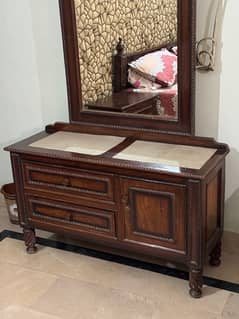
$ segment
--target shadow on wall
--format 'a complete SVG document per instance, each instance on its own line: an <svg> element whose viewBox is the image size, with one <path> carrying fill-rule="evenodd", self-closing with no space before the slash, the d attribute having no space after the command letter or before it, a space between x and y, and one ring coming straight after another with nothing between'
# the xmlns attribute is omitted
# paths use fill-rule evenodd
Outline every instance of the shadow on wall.
<svg viewBox="0 0 239 319"><path fill-rule="evenodd" d="M219 117L220 93L221 81L222 61L221 57L222 53L222 30L227 1L219 0L219 8L217 20L216 45L215 67L215 71L211 72L204 72L198 71L197 74L196 103L196 135L213 137L217 139L218 135ZM201 0L196 3L198 3L197 34L197 38L198 40L212 35L214 20L213 12L215 12L216 4L215 0Z"/></svg>
<svg viewBox="0 0 239 319"><path fill-rule="evenodd" d="M239 201L239 187L231 196L231 197L226 200L225 205L225 229L228 231L239 233L239 214L235 215L235 213L233 213L239 209L238 205Z"/></svg>
<svg viewBox="0 0 239 319"><path fill-rule="evenodd" d="M232 196L228 197L225 203L225 228L226 230L239 233L239 214L237 213L239 209L239 189L237 185L238 185L239 176L239 165L238 167L239 159L239 152L235 149L232 148L229 155L227 159L226 180L226 189L228 194L229 192ZM231 185L234 180L235 185ZM229 187L229 184L231 189L230 191ZM234 169L231 168L233 167Z"/></svg>

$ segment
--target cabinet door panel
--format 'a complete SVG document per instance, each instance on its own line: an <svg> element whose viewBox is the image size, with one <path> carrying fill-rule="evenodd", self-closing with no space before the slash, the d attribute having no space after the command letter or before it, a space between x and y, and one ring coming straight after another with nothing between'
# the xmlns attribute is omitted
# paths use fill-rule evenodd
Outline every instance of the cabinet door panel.
<svg viewBox="0 0 239 319"><path fill-rule="evenodd" d="M137 244L174 251L177 253L186 254L186 186L179 184L171 184L148 182L138 180L122 179L121 182L122 195L121 206L121 212L123 219L124 230L123 235L123 239Z"/></svg>

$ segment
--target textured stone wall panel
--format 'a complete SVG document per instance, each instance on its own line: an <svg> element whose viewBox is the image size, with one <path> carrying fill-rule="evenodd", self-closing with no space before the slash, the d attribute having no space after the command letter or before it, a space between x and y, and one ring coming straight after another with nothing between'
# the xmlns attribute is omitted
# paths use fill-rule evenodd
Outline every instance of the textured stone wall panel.
<svg viewBox="0 0 239 319"><path fill-rule="evenodd" d="M133 52L153 47L176 40L177 28L177 0L79 0L75 0L77 27L81 73L83 101L93 101L100 97L109 95L112 91L112 56L119 37L123 38L125 48L127 52Z"/></svg>

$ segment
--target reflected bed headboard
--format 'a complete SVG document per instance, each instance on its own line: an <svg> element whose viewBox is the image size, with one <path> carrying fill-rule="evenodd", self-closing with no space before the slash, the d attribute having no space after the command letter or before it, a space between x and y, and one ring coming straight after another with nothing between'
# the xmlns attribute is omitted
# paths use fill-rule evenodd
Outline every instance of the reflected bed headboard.
<svg viewBox="0 0 239 319"><path fill-rule="evenodd" d="M119 41L116 47L116 53L113 57L112 62L112 78L113 92L119 92L129 87L130 86L128 82L128 68L129 68L128 64L146 54L154 52L159 50L163 48L167 48L170 49L176 45L178 45L176 43L172 43L164 44L160 46L153 48L145 50L132 53L125 53L122 38L119 38Z"/></svg>

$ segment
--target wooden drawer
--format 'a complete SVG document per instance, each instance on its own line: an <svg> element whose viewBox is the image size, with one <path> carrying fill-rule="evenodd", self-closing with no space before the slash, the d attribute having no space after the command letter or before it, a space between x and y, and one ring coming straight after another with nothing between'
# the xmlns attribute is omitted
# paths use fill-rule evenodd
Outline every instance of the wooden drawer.
<svg viewBox="0 0 239 319"><path fill-rule="evenodd" d="M113 212L100 210L100 209L86 207L77 205L67 204L63 204L60 202L34 196L30 195L26 195L27 208L28 218L31 223L37 222L41 222L43 224L58 226L64 229L64 227L69 230L69 228L77 232L85 232L105 235L109 237L115 237L116 230L115 223L115 217Z"/></svg>
<svg viewBox="0 0 239 319"><path fill-rule="evenodd" d="M157 249L161 249L165 252L169 252L184 255L186 254L186 223L187 219L186 208L186 185L152 182L147 182L139 180L121 179L121 208L121 216L123 216L122 222L124 230L122 236L122 240L146 247L153 247Z"/></svg>
<svg viewBox="0 0 239 319"><path fill-rule="evenodd" d="M22 166L23 164L24 180L24 189L32 189L47 190L53 192L57 192L66 195L76 195L93 198L112 201L114 200L113 185L113 175L96 173L78 169L64 168L53 165L47 165L23 161Z"/></svg>

